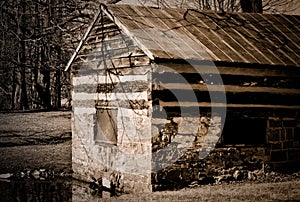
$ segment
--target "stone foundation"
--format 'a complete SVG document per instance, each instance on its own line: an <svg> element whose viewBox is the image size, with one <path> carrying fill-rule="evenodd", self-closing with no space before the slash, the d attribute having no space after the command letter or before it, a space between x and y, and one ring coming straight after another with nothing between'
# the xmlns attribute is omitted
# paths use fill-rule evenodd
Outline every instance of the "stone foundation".
<svg viewBox="0 0 300 202"><path fill-rule="evenodd" d="M160 170L152 169L152 179L153 191L182 188L194 182L206 184L209 183L215 183L221 180L235 180L243 178L255 178L250 172L264 169L265 164L276 170L280 166L284 166L284 171L288 172L292 171L293 167L300 167L300 162L299 129L300 123L296 116L292 117L277 118L273 117L259 117L266 124L265 131L266 137L265 144L256 144L251 143L226 145L223 144L223 137L221 137L221 122L220 117L216 116L211 117L203 115L200 119L195 118L194 121L199 121L199 127L197 133L187 132L187 134L179 134L188 131L190 127L181 126L178 121L178 130L172 139L171 143L166 144L157 149L157 139L154 143L155 149L154 154L160 149L164 149L164 155L152 160L157 164L163 164L166 159L173 159L181 153L184 153L172 165L168 165ZM193 141L193 145L187 145L187 149L183 150L178 146L180 142L187 142L188 139ZM239 127L235 131L241 135L243 134ZM156 118L154 128L158 127L158 121ZM163 121L160 121L160 128L162 128ZM172 120L179 120L185 118L175 118ZM170 124L170 120L164 125ZM279 116L281 114L272 113Z"/></svg>

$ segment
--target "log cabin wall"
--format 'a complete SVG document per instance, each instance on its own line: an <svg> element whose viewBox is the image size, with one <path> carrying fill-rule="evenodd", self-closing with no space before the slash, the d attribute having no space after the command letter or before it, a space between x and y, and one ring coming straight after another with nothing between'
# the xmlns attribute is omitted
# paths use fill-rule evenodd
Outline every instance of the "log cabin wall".
<svg viewBox="0 0 300 202"><path fill-rule="evenodd" d="M75 178L86 181L92 181L92 178L102 178L105 186L109 188L111 182L118 185L116 188L123 192L130 192L134 190L142 192L146 192L151 191L150 168L150 162L151 146L151 103L149 97L151 86L151 68L149 59L133 42L128 36L124 35L118 27L110 20L104 16L99 16L92 28L82 47L73 63L73 127L72 160L73 173Z"/></svg>
<svg viewBox="0 0 300 202"><path fill-rule="evenodd" d="M299 70L300 64L299 41L299 17L293 16L229 13L225 14L179 9L157 9L140 6L116 5L100 6L103 13L96 20L73 64L73 108L73 164L74 176L80 179L103 178L108 187L110 181L121 191L133 192L163 190L182 187L194 181L206 183L225 174L232 176L237 171L247 175L247 168L251 171L262 168L267 164L275 168L285 165L299 166L299 122L300 98ZM223 113L225 109L227 113L226 119ZM225 122L224 130L221 125Z"/></svg>
<svg viewBox="0 0 300 202"><path fill-rule="evenodd" d="M239 66L232 66L224 63L217 66L220 75L226 92L222 92L213 78L215 71L210 67L199 62L199 65L184 63L167 63L165 61L153 69L153 77L152 100L159 106L158 112L153 112L152 123L157 132L157 136L169 133L174 133L170 142L157 138L153 138L153 156L161 149L168 151L165 147L171 147L170 152L165 152L165 159L175 158L180 149L175 146L194 136L193 144L189 146L184 155L171 165L152 174L153 191L185 187L194 182L206 184L214 182L227 176L228 180L236 180L233 176L234 171L242 173L239 177L247 178L249 173L254 170L261 170L266 164L274 169L280 169L286 172L291 172L299 168L300 141L299 95L299 70L292 67L278 70L281 66L270 66L239 64ZM224 127L222 132L221 125L221 116L217 113L212 114L211 109L214 105L218 108L227 107L227 113ZM179 101L172 94L175 93L185 95L191 86L197 98L196 102L187 95ZM222 93L226 93L227 103L213 103L210 96L215 96L214 100L218 100ZM196 133L189 124L182 124L184 118L186 123L199 123L199 128ZM177 82L175 73L185 78L184 83ZM163 163L164 158L152 159L157 163ZM165 113L168 121L161 119L161 113ZM200 111L200 117L194 116L196 111ZM183 115L182 111L189 112ZM200 76L198 72L203 72ZM173 123L173 128L169 126Z"/></svg>

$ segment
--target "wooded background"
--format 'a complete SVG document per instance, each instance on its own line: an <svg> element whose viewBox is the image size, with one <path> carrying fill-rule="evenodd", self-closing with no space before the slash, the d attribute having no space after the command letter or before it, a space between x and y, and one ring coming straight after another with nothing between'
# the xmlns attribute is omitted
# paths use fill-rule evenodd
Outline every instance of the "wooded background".
<svg viewBox="0 0 300 202"><path fill-rule="evenodd" d="M55 109L59 109L62 107L70 108L71 104L71 93L70 71L64 72L63 70L71 56L99 8L101 0L3 0L0 4L0 45L0 111L14 110ZM157 7L169 7L196 8L205 10L230 11L241 11L240 3L246 3L250 8L249 12L256 10L250 5L261 0L226 0L136 0L130 1L135 4L156 6ZM263 10L269 12L288 12L297 9L298 0L263 0ZM103 2L106 3L128 3L128 1L114 0Z"/></svg>

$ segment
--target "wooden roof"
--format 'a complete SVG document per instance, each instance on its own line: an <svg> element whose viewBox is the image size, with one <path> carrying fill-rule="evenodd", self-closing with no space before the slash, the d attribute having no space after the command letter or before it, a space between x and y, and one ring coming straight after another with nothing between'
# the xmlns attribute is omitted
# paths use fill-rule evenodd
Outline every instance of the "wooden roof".
<svg viewBox="0 0 300 202"><path fill-rule="evenodd" d="M160 9L142 6L120 5L101 6L101 8L122 30L136 42L139 46L152 60L163 59L206 60L236 63L261 64L300 67L300 16L272 14L227 13L219 13L196 10L176 9Z"/></svg>

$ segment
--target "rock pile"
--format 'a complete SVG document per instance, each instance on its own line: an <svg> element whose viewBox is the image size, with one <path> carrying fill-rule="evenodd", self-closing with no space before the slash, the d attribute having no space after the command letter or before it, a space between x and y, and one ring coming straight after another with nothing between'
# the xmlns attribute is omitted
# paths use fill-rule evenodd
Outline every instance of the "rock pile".
<svg viewBox="0 0 300 202"><path fill-rule="evenodd" d="M154 190L170 190L182 188L188 186L192 187L207 184L215 184L239 182L245 181L264 182L275 182L292 180L296 178L300 178L300 172L292 174L285 174L281 172L275 172L273 168L266 163L265 154L265 148L235 148L231 147L227 148L217 148L206 156L206 158L199 158L199 152L201 152L201 148L194 147L190 149L179 159L173 165L152 174L152 182Z"/></svg>

